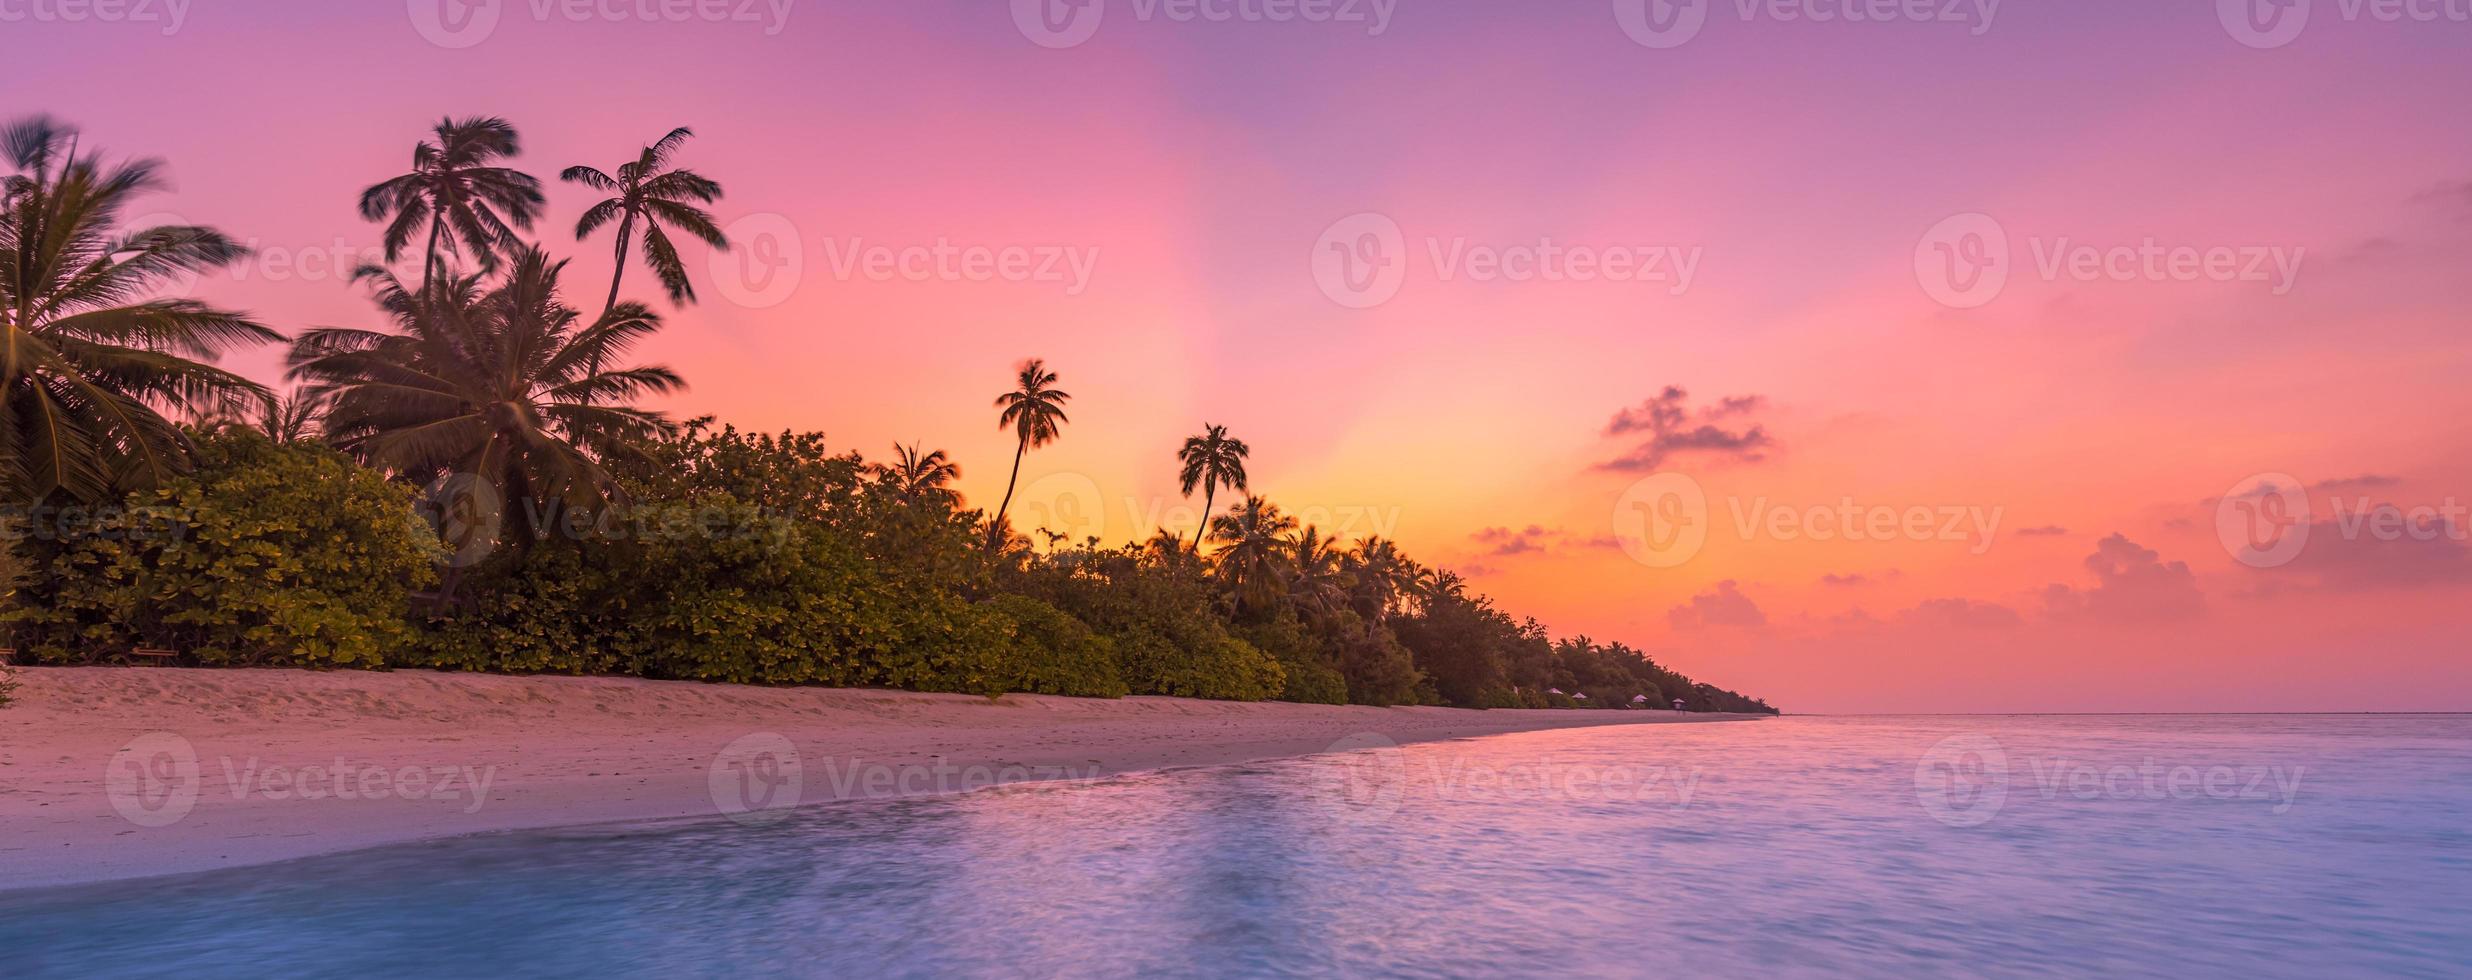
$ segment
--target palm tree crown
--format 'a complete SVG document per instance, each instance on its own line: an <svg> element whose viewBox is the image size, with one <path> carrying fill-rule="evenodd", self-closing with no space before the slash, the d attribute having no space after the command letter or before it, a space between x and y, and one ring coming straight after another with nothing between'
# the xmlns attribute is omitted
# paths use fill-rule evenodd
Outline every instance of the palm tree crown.
<svg viewBox="0 0 2472 980"><path fill-rule="evenodd" d="M267 396L264 387L201 362L237 345L281 340L280 335L246 316L187 299L139 298L183 277L229 266L249 254L245 248L210 228L173 225L121 231L120 221L131 199L162 186L156 162L142 159L108 166L95 155L77 155L75 130L40 115L0 127L0 148L14 171L0 179L0 347L0 499L30 504L56 491L84 501L103 500L185 468L189 443L166 413L202 417L239 408Z"/></svg>
<svg viewBox="0 0 2472 980"><path fill-rule="evenodd" d="M1258 608L1275 598L1282 581L1282 570L1291 554L1282 546L1283 538L1298 527L1297 521L1260 496L1248 496L1245 501L1211 520L1209 535L1224 545L1214 555L1220 580L1245 608Z"/></svg>
<svg viewBox="0 0 2472 980"><path fill-rule="evenodd" d="M545 202L537 178L493 163L519 154L519 139L512 125L496 116L443 120L434 129L435 139L416 144L411 171L365 189L358 205L363 219L388 221L383 240L385 259L394 262L424 226L428 230L421 285L425 293L441 269L442 255L468 252L483 271L495 270L500 252L514 250L520 244L514 229L528 229Z"/></svg>
<svg viewBox="0 0 2472 980"><path fill-rule="evenodd" d="M914 444L909 446L895 445L896 462L870 464L870 469L895 498L907 504L935 501L950 506L957 502L958 494L948 485L962 475L960 465L950 461L944 449L923 453L920 446Z"/></svg>
<svg viewBox="0 0 2472 980"><path fill-rule="evenodd" d="M605 308L615 306L636 226L641 222L645 261L659 278L672 303L683 306L696 298L682 261L663 224L691 234L717 250L727 250L730 244L709 213L689 202L711 203L722 195L721 185L688 169L664 169L671 154L693 133L688 127L678 127L642 150L637 159L620 166L614 176L589 166L571 166L561 173L561 179L617 195L591 206L579 220L574 231L579 241L614 218L619 222L615 252L616 264Z"/></svg>
<svg viewBox="0 0 2472 980"><path fill-rule="evenodd" d="M1243 441L1228 437L1226 426L1205 423L1204 434L1187 438L1178 455L1182 465L1180 480L1182 493L1188 498L1198 484L1205 492L1205 503L1202 514L1205 527L1210 519L1216 488L1226 486L1241 492L1247 489L1246 461L1250 450ZM1203 534L1197 533L1194 544L1197 554Z"/></svg>
<svg viewBox="0 0 2472 980"><path fill-rule="evenodd" d="M1017 388L997 397L994 404L1001 409L999 427L1013 429L1017 436L1017 450L1005 496L990 524L990 548L1000 541L1005 514L1017 482L1021 462L1028 449L1045 445L1059 438L1061 427L1070 422L1062 406L1073 396L1053 387L1060 377L1046 369L1042 359L1032 358L1018 365Z"/></svg>
<svg viewBox="0 0 2472 980"><path fill-rule="evenodd" d="M329 402L324 426L330 443L374 466L423 482L451 473L467 474L494 490L501 501L586 504L610 492L611 480L599 462L676 428L662 414L625 405L634 398L679 390L684 384L668 367L600 368L661 327L659 317L640 304L624 303L588 324L558 297L563 263L527 247L512 256L504 279L486 288L478 274L444 281L432 292L416 296L383 269L363 269L361 275L377 284L379 303L394 320L394 332L322 327L300 336L290 356L291 374ZM530 542L529 508L508 508L509 539L521 545Z"/></svg>

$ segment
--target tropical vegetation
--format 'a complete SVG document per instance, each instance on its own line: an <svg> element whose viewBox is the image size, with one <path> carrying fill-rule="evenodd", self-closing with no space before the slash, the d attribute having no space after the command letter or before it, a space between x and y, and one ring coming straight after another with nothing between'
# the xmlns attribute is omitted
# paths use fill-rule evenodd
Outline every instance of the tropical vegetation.
<svg viewBox="0 0 2472 980"><path fill-rule="evenodd" d="M1103 697L1148 694L1221 699L1501 707L1597 707L1678 701L1695 710L1771 710L1762 702L1690 680L1624 644L1552 636L1379 537L1345 541L1286 512L1246 472L1251 448L1215 423L1161 456L1186 496L1201 491L1203 520L1192 540L1164 529L1143 543L1028 539L1007 522L1025 456L1061 437L1071 396L1044 360L1024 360L994 408L1016 447L1005 493L992 511L970 507L955 485L962 468L944 451L913 442L872 461L813 432L747 433L709 418L673 419L645 402L685 387L678 373L631 357L664 323L647 305L618 295L634 241L673 303L694 298L666 229L725 244L703 210L720 186L668 161L689 130L678 128L611 174L578 166L562 176L610 194L577 223L579 238L615 220L617 273L597 315L567 300L563 262L521 236L542 215L538 181L507 166L521 142L503 119L444 120L415 150L413 170L369 188L360 203L393 257L420 254L417 281L373 265L354 275L373 300L370 323L305 329L287 340L242 314L159 294L180 276L215 270L246 254L211 228L116 229L129 198L158 186L152 162L107 164L47 118L10 125L0 281L7 346L0 493L19 516L79 509L81 522L18 520L5 556L14 579L0 616L7 643L35 663L121 661L142 651L193 666L407 667ZM238 346L283 341L291 391L281 394L207 363Z"/></svg>

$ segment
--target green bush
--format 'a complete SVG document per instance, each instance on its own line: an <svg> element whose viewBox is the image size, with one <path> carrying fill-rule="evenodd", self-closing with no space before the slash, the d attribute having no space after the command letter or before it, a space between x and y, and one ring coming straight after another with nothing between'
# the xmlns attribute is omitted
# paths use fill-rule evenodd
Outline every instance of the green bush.
<svg viewBox="0 0 2472 980"><path fill-rule="evenodd" d="M13 701L19 683L14 670L6 666L0 666L0 708L8 707Z"/></svg>
<svg viewBox="0 0 2472 980"><path fill-rule="evenodd" d="M1000 639L987 653L992 658L991 679L1008 691L1119 699L1129 692L1119 673L1112 641L1094 634L1087 625L1040 600L1020 595L1004 595L983 604L980 608L994 618Z"/></svg>
<svg viewBox="0 0 2472 980"><path fill-rule="evenodd" d="M1289 616L1270 621L1248 624L1237 629L1241 638L1273 658L1282 671L1282 687L1276 699L1304 703L1345 704L1349 700L1345 677L1322 658L1318 642L1299 622Z"/></svg>
<svg viewBox="0 0 2472 980"><path fill-rule="evenodd" d="M75 528L26 542L26 580L1 616L28 657L41 662L86 662L141 646L170 648L194 664L322 667L383 665L388 651L407 643L407 590L429 583L437 547L414 519L411 491L324 448L276 444L243 429L200 437L195 469L153 491L131 494L124 506L94 509Z"/></svg>

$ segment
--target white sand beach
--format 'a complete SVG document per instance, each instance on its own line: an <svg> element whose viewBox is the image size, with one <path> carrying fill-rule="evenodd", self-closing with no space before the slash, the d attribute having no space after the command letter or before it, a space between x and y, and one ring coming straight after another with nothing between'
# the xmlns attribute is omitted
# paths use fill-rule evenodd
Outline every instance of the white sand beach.
<svg viewBox="0 0 2472 980"><path fill-rule="evenodd" d="M873 690L766 688L615 678L527 677L406 671L380 673L154 668L21 668L17 704L0 709L0 889L155 875L255 863L434 837L593 822L708 816L755 804L740 796L751 763L770 804L966 790L998 781L1110 775L1158 768L1220 764L1353 748L1588 725L1669 723L1756 717L1657 711L1474 710L1217 702L1145 696L1113 701L1022 695L986 698ZM777 777L785 747L803 776L786 798Z"/></svg>

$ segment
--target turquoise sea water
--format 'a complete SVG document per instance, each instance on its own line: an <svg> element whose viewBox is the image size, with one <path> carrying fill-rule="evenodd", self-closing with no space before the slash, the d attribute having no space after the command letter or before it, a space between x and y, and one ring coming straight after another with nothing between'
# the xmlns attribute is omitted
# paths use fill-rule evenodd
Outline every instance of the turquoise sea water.
<svg viewBox="0 0 2472 980"><path fill-rule="evenodd" d="M2020 716L1804 719L1536 733L936 798L809 807L762 826L722 819L465 838L178 877L0 894L0 977L519 976L1201 976L1810 975L2463 976L2472 970L2472 719L2464 716Z"/></svg>

